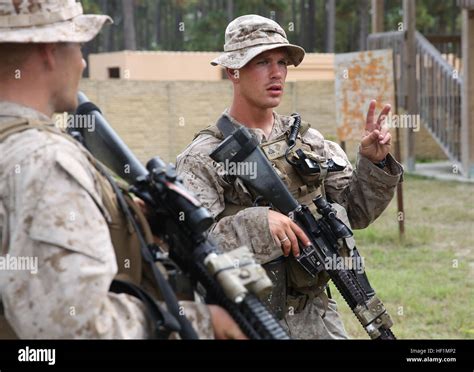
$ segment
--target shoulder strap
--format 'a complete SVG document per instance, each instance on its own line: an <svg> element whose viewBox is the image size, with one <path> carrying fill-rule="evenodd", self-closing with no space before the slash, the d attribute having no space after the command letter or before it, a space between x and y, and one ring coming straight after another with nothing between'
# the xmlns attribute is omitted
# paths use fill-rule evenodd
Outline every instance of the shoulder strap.
<svg viewBox="0 0 474 372"><path fill-rule="evenodd" d="M200 131L194 134L193 141L199 136L204 134L208 134L221 140L225 138L224 137L221 132L217 127L215 124L213 124Z"/></svg>
<svg viewBox="0 0 474 372"><path fill-rule="evenodd" d="M63 135L63 133L51 123L24 118L18 118L17 120L13 120L6 124L2 124L0 127L0 142L4 141L8 137L14 134L19 133L26 130L33 129L43 130L60 135ZM70 137L65 135L64 135L64 137Z"/></svg>
<svg viewBox="0 0 474 372"><path fill-rule="evenodd" d="M31 127L28 120L24 119L18 119L6 124L2 124L0 127L0 143L4 140L9 136L13 134L18 133L27 129L30 129Z"/></svg>
<svg viewBox="0 0 474 372"><path fill-rule="evenodd" d="M302 121L299 132L299 133L302 137L311 127L310 123L306 122L304 122Z"/></svg>
<svg viewBox="0 0 474 372"><path fill-rule="evenodd" d="M193 140L197 138L200 134L208 134L222 140L233 132L236 128L234 124L224 115L222 115L216 124L211 125L195 134ZM301 122L299 133L302 137L310 128L311 124L307 122Z"/></svg>

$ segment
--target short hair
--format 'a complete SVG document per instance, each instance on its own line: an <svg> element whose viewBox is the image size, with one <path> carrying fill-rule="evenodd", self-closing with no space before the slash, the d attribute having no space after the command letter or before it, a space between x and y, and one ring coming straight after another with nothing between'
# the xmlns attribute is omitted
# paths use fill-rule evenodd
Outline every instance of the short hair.
<svg viewBox="0 0 474 372"><path fill-rule="evenodd" d="M26 60L33 51L34 44L28 43L0 43L0 54L3 58L0 58L0 71L2 74L2 76L7 76L11 74L14 74L16 70L21 68Z"/></svg>

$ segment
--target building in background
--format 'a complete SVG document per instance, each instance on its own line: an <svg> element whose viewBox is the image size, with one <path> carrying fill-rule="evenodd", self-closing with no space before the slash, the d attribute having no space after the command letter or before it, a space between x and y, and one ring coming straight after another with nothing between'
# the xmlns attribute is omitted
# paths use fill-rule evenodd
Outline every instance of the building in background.
<svg viewBox="0 0 474 372"><path fill-rule="evenodd" d="M212 66L209 62L221 54L217 52L197 52L149 51L122 51L117 52L94 54L89 55L89 69L90 79L95 80L120 79L133 80L162 81L219 81L226 78L223 68ZM289 66L288 81L334 80L334 54L308 53L301 65L296 68Z"/></svg>

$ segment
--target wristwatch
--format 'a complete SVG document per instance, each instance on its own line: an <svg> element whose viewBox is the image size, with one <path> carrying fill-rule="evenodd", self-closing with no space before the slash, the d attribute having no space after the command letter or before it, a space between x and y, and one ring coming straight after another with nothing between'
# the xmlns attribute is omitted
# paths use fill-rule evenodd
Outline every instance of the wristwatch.
<svg viewBox="0 0 474 372"><path fill-rule="evenodd" d="M386 165L386 156L383 160L378 163L374 163L375 165L381 169L384 169Z"/></svg>
<svg viewBox="0 0 474 372"><path fill-rule="evenodd" d="M383 158L379 163L374 163L375 165L381 169L384 169L387 164L387 157Z"/></svg>

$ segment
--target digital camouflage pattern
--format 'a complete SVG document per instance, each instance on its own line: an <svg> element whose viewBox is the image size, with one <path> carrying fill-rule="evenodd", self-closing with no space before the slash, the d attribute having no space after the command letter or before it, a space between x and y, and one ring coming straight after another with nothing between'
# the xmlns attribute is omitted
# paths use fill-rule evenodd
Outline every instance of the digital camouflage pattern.
<svg viewBox="0 0 474 372"><path fill-rule="evenodd" d="M103 202L98 177L102 177L88 159L84 148L59 134L33 129L10 135L0 143L0 175L0 223L2 256L19 257L36 257L38 261L37 274L24 270L0 270L0 293L6 319L19 338L146 338L150 336L151 327L142 304L138 299L125 294L109 293L110 284L117 273L117 262L107 223L109 216ZM213 338L213 333L209 311L204 304L182 302L183 312L188 315L201 338ZM29 108L12 103L0 102L0 129L18 118L24 118L49 123L51 119Z"/></svg>
<svg viewBox="0 0 474 372"><path fill-rule="evenodd" d="M240 69L252 59L259 54L268 50L284 47L287 49L290 63L297 66L302 62L305 52L303 48L289 43L285 32L278 23L270 19L257 15L244 15L233 20L226 29L225 34L225 38L224 53L211 62L212 65L220 65L224 67L235 69Z"/></svg>
<svg viewBox="0 0 474 372"><path fill-rule="evenodd" d="M41 43L72 42L81 43L90 41L94 38L106 22L112 23L112 19L105 15L83 15L82 4L73 0L0 0L0 43Z"/></svg>
<svg viewBox="0 0 474 372"><path fill-rule="evenodd" d="M201 134L177 157L177 170L187 188L192 191L216 219L230 203L247 207L234 215L223 217L211 227L210 234L224 250L231 250L245 244L253 251L258 261L262 264L268 263L282 255L281 245L272 238L268 223L268 207L252 207L253 200L250 193L239 179L226 177L223 165L213 161L209 156L222 140L210 134ZM337 204L338 216L349 222L352 227L358 229L365 228L383 212L393 197L395 189L402 176L403 168L391 155L387 155L387 166L384 171L364 157L358 156L356 170L351 166L345 153L336 143L326 140L317 130L310 128L301 138L302 142L309 145L316 156L327 159L338 156L346 160L349 165L341 172L328 173L324 183L326 196ZM331 299L326 313L324 304L326 295L322 293L299 313L287 312L281 324L287 328L292 338L346 338L343 326L336 311L336 305ZM274 113L274 125L268 139L261 129L247 128L263 144L275 140L290 129L292 118ZM285 279L280 274L272 278L275 285L286 286L286 283L277 283ZM236 125L243 125L234 119L229 117Z"/></svg>

